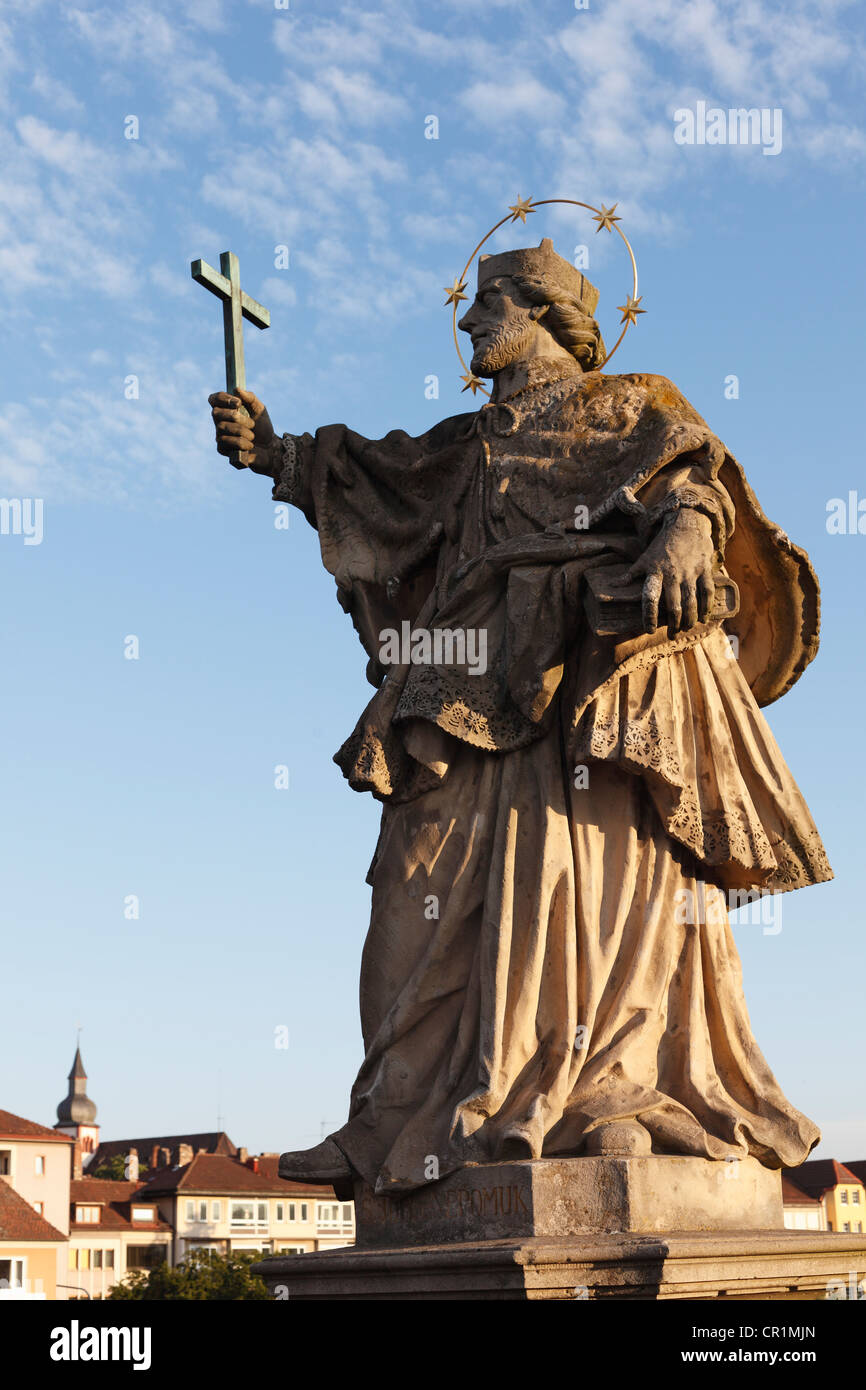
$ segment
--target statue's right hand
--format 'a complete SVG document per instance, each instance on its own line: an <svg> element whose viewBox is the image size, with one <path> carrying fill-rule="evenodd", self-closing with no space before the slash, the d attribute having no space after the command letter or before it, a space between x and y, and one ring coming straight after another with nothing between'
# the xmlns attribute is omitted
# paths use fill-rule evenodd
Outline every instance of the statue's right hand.
<svg viewBox="0 0 866 1390"><path fill-rule="evenodd" d="M275 434L266 408L251 391L238 388L235 393L222 391L212 394L208 398L215 427L218 453L226 456L240 451L250 456L249 467L256 472L275 477L279 467L280 442Z"/></svg>

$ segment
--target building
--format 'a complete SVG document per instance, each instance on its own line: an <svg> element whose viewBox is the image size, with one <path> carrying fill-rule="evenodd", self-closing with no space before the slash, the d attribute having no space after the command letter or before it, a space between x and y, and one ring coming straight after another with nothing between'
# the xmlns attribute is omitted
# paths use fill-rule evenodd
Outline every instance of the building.
<svg viewBox="0 0 866 1390"><path fill-rule="evenodd" d="M298 1253L354 1244L354 1203L338 1203L332 1189L289 1182L277 1175L278 1154L249 1157L242 1148L236 1157L198 1153L182 1166L162 1168L138 1190L136 1201L154 1201L162 1218L175 1232L170 1259L174 1265L198 1248L227 1252L241 1250Z"/></svg>
<svg viewBox="0 0 866 1390"><path fill-rule="evenodd" d="M62 1258L68 1239L33 1208L11 1185L6 1176L0 1179L0 1300L30 1298L57 1299L58 1269L62 1267Z"/></svg>
<svg viewBox="0 0 866 1390"><path fill-rule="evenodd" d="M216 1154L233 1157L237 1155L238 1150L227 1134L221 1131L178 1135L123 1139L100 1142L93 1156L91 1171L121 1156L127 1161L131 1155L135 1155L140 1170L147 1169L151 1176L159 1168L188 1162L191 1157L198 1153ZM128 1172L126 1177L133 1178L133 1172Z"/></svg>
<svg viewBox="0 0 866 1390"><path fill-rule="evenodd" d="M819 1197L810 1195L799 1188L788 1177L782 1176L783 1223L786 1229L827 1230L827 1224L823 1203Z"/></svg>
<svg viewBox="0 0 866 1390"><path fill-rule="evenodd" d="M57 1108L58 1123L52 1129L0 1109L0 1293L3 1297L102 1298L131 1272L151 1269L164 1262L175 1265L197 1249L301 1253L353 1244L355 1235L353 1202L339 1202L330 1188L287 1182L279 1177L277 1153L251 1156L221 1131L100 1141L96 1106L89 1097L80 1049L76 1049L66 1097ZM97 1177L94 1170L108 1164L124 1173L123 1178Z"/></svg>
<svg viewBox="0 0 866 1390"><path fill-rule="evenodd" d="M807 1196L817 1200L820 1204L826 1225L823 1229L839 1233L845 1232L862 1233L866 1219L866 1191L863 1180L848 1166L833 1159L808 1160L796 1169L783 1169L783 1180Z"/></svg>
<svg viewBox="0 0 866 1390"><path fill-rule="evenodd" d="M87 1167L94 1155L99 1143L99 1126L96 1122L97 1106L86 1094L87 1076L83 1066L80 1049L77 1048L72 1068L68 1076L68 1094L57 1107L57 1123L55 1128L62 1133L69 1136L78 1144L82 1166Z"/></svg>
<svg viewBox="0 0 866 1390"><path fill-rule="evenodd" d="M2 1182L2 1226L9 1234L0 1236L0 1276L17 1288L22 1279L24 1291L38 1292L37 1281L41 1281L46 1297L66 1297L66 1246L69 1229L69 1185L74 1142L71 1137L7 1111L0 1110L0 1178ZM37 1220L25 1218L25 1209Z"/></svg>
<svg viewBox="0 0 866 1390"><path fill-rule="evenodd" d="M121 1282L128 1272L150 1269L170 1259L173 1233L170 1225L160 1217L156 1204L141 1197L142 1185L136 1181L116 1181L91 1177L72 1179L70 1186L70 1220L68 1246L68 1281L90 1298L103 1298L115 1283Z"/></svg>

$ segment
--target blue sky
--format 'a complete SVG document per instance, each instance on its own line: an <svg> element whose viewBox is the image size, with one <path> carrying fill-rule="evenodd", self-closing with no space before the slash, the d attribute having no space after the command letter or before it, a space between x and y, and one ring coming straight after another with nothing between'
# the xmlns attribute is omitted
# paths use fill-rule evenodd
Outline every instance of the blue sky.
<svg viewBox="0 0 866 1390"><path fill-rule="evenodd" d="M864 135L862 13L845 0L594 0L582 11L570 0L334 3L149 0L118 6L6 0L0 19L0 253L6 320L0 412L1 495L44 500L43 543L1 535L4 728L2 759L4 1107L52 1124L81 1023L83 1052L105 1137L224 1127L251 1150L304 1146L342 1122L361 1052L356 983L370 900L364 878L376 840L379 805L349 790L331 759L369 696L362 652L301 515L277 531L266 480L237 473L215 453L206 395L222 386L221 312L189 275L189 261L236 251L245 289L271 309L272 328L246 331L248 383L268 404L276 429L300 432L340 419L373 438L399 426L415 433L465 408L442 289L517 195L615 203L636 251L646 314L625 340L614 369L671 376L742 462L766 511L810 553L823 584L824 636L818 660L768 717L823 834L837 880L783 898L781 932L736 926L755 1035L789 1097L826 1131L820 1155L866 1157L863 1061L864 534L828 535L827 501L866 487L862 440ZM586 242L608 342L630 283L621 245L558 207L500 234L493 249L552 238L564 256ZM674 112L698 105L782 110L782 147L676 144ZM289 767L289 790L274 789L276 765ZM141 899L138 921L123 915L128 894ZM124 659L127 636L139 638L139 660ZM289 268L274 266L279 245L290 247ZM424 396L429 375L439 377L439 399Z"/></svg>

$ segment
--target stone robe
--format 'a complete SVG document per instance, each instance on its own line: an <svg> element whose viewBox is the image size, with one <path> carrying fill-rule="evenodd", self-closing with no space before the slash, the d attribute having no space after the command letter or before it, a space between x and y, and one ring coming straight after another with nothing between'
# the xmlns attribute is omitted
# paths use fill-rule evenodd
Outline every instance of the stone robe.
<svg viewBox="0 0 866 1390"><path fill-rule="evenodd" d="M769 1167L799 1164L818 1140L819 1130L786 1100L752 1036L723 891L779 892L832 877L818 833L759 708L788 689L817 650L818 593L808 559L763 515L738 465L670 382L658 377L571 372L531 386L508 402L445 421L418 439L397 431L374 443L336 425L299 438L273 495L299 506L319 532L322 555L369 656L368 675L377 692L336 759L352 786L383 801L382 828L370 872L373 911L362 963L361 1008L365 1058L352 1092L348 1123L333 1136L355 1168L377 1192L405 1193L470 1161L580 1154L590 1131L612 1120L639 1118L657 1151L720 1159L753 1155ZM668 637L666 629L621 639L595 636L585 612L586 573L639 555L671 507L695 507L711 519L717 560L739 585L738 660L717 621ZM483 631L487 643L484 673L447 661L381 665L382 633L406 622L415 630Z"/></svg>

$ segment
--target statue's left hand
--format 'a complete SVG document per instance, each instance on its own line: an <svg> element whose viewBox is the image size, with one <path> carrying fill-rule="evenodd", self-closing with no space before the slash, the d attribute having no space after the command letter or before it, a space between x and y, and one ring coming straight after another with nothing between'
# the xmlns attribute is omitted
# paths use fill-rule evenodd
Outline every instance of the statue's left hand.
<svg viewBox="0 0 866 1390"><path fill-rule="evenodd" d="M685 630L705 620L712 606L715 590L713 575L714 547L710 519L702 513L684 508L668 514L662 527L644 553L634 562L621 582L625 584L646 575L642 598L643 629L648 633L654 633L659 625L659 605L663 596L669 633Z"/></svg>

